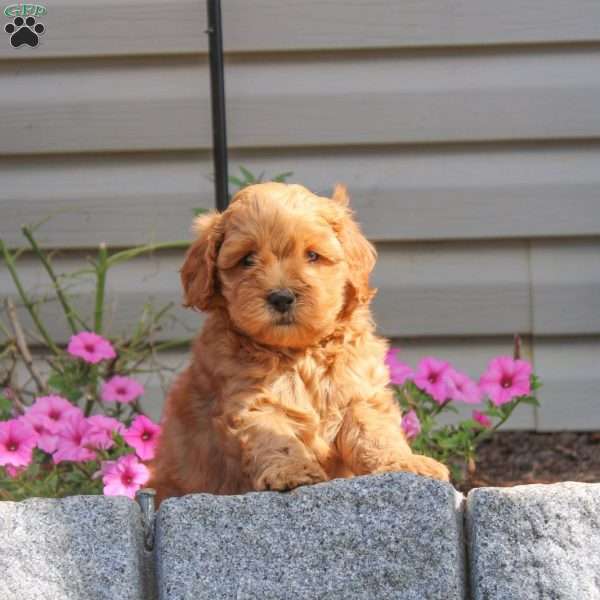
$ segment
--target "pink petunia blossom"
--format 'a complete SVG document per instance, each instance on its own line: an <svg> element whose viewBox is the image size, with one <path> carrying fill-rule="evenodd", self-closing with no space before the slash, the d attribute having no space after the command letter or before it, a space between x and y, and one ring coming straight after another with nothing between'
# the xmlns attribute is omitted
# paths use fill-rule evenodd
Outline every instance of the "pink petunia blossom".
<svg viewBox="0 0 600 600"><path fill-rule="evenodd" d="M509 402L514 398L527 395L531 392L530 379L532 369L530 364L526 361L518 359L514 359L508 356L501 356L495 358L490 362L486 371L481 377L479 385L482 392L487 394L494 405L499 406Z"/></svg>
<svg viewBox="0 0 600 600"><path fill-rule="evenodd" d="M15 467L11 465L6 465L4 468L8 476L13 479L17 478L26 468L27 467Z"/></svg>
<svg viewBox="0 0 600 600"><path fill-rule="evenodd" d="M82 445L90 448L107 450L114 446L113 433L123 433L125 428L121 422L116 419L102 415L95 415L87 418L87 422L89 426L82 441Z"/></svg>
<svg viewBox="0 0 600 600"><path fill-rule="evenodd" d="M385 361L390 373L390 382L394 385L401 386L408 380L413 378L414 372L410 366L398 360L397 356L399 352L399 348L390 348L386 354Z"/></svg>
<svg viewBox="0 0 600 600"><path fill-rule="evenodd" d="M61 396L55 395L51 395L37 398L35 403L29 408L26 414L28 417L35 414L40 414L48 418L58 426L51 429L51 433L56 433L58 429L68 418L71 414L82 414L80 409Z"/></svg>
<svg viewBox="0 0 600 600"><path fill-rule="evenodd" d="M475 382L465 374L451 368L448 372L448 385L450 392L450 396L452 400L462 402L469 404L477 404L481 402L481 391L476 382Z"/></svg>
<svg viewBox="0 0 600 600"><path fill-rule="evenodd" d="M115 376L102 385L101 393L101 397L104 402L108 402L131 403L144 394L144 388L140 383L133 379L121 376Z"/></svg>
<svg viewBox="0 0 600 600"><path fill-rule="evenodd" d="M85 438L92 426L88 422L86 418L79 414L74 414L69 416L58 432L58 438L57 449L53 456L53 462L57 464L64 461L82 462L96 459L96 453L85 446Z"/></svg>
<svg viewBox="0 0 600 600"><path fill-rule="evenodd" d="M492 421L483 413L477 410L473 410L472 414L472 418L486 428L491 428L492 426Z"/></svg>
<svg viewBox="0 0 600 600"><path fill-rule="evenodd" d="M86 363L96 364L104 360L112 359L116 357L116 353L113 347L109 341L95 333L91 332L83 331L71 337L67 349L70 355L83 359Z"/></svg>
<svg viewBox="0 0 600 600"><path fill-rule="evenodd" d="M402 428L408 440L418 436L421 431L421 424L419 418L414 410L411 410L405 414L402 419Z"/></svg>
<svg viewBox="0 0 600 600"><path fill-rule="evenodd" d="M40 412L32 412L30 409L22 418L30 424L38 435L37 442L37 447L46 453L51 454L56 451L58 442L58 431L61 426L59 422L51 419Z"/></svg>
<svg viewBox="0 0 600 600"><path fill-rule="evenodd" d="M23 467L31 464L33 450L36 444L37 439L37 435L31 425L21 418L0 422L0 465L4 466L9 465L15 467Z"/></svg>
<svg viewBox="0 0 600 600"><path fill-rule="evenodd" d="M104 486L103 490L105 495L110 496L115 496L122 495L133 499L137 490L141 488L148 480L150 474L148 468L139 461L135 454L129 454L119 458L117 461L107 461L102 464L101 470Z"/></svg>
<svg viewBox="0 0 600 600"><path fill-rule="evenodd" d="M439 404L444 403L450 396L450 391L448 379L448 375L451 368L450 363L441 360L434 357L425 357L420 362L413 382L422 390L429 394Z"/></svg>
<svg viewBox="0 0 600 600"><path fill-rule="evenodd" d="M142 415L138 415L130 427L122 436L130 446L134 448L140 459L145 460L151 460L154 456L155 450L158 442L158 438L161 430L160 426L156 424L146 417Z"/></svg>

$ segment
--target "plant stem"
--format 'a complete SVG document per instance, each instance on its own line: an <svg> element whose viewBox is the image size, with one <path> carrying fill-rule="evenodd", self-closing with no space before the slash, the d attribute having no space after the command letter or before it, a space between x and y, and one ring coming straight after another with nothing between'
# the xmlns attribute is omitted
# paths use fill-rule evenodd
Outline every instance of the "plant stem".
<svg viewBox="0 0 600 600"><path fill-rule="evenodd" d="M37 329L49 348L51 349L54 354L59 355L60 351L52 339L44 326L38 316L34 305L29 298L24 289L17 273L15 263L13 257L6 247L2 240L0 240L0 250L16 288L22 301Z"/></svg>
<svg viewBox="0 0 600 600"><path fill-rule="evenodd" d="M180 338L157 344L153 347L155 352L163 351L169 349L187 345L191 344L194 338Z"/></svg>
<svg viewBox="0 0 600 600"><path fill-rule="evenodd" d="M86 394L86 402L84 412L85 417L90 416L94 406L97 400L97 389L98 369L98 365L86 365L88 380L89 378L89 384L88 391Z"/></svg>
<svg viewBox="0 0 600 600"><path fill-rule="evenodd" d="M84 415L85 417L89 417L92 411L94 404L95 400L92 396L88 396L85 406L84 411Z"/></svg>
<svg viewBox="0 0 600 600"><path fill-rule="evenodd" d="M33 359L25 338L20 322L19 323L16 307L9 298L6 302L6 310L14 332L16 345L26 367L36 384L37 388L39 392L46 392L47 389L40 375L35 367Z"/></svg>
<svg viewBox="0 0 600 600"><path fill-rule="evenodd" d="M445 406L449 404L451 400L447 398L442 404L438 404L434 410L431 414L432 417L437 415L442 411Z"/></svg>
<svg viewBox="0 0 600 600"><path fill-rule="evenodd" d="M105 243L101 243L99 249L98 258L98 262L96 265L96 276L97 280L96 289L96 294L94 314L94 331L99 334L102 332L103 319L104 301L106 277L109 265L107 248Z"/></svg>
<svg viewBox="0 0 600 600"><path fill-rule="evenodd" d="M68 302L60 285L52 267L45 253L42 252L34 238L32 233L28 227L22 227L22 232L29 242L34 252L38 257L48 274L54 286L56 293L65 313L66 318L73 333L77 333L77 327L74 321L73 316L75 312Z"/></svg>
<svg viewBox="0 0 600 600"><path fill-rule="evenodd" d="M150 244L136 247L113 254L108 260L109 266L113 266L118 263L135 257L142 254L160 250L175 249L187 249L190 245L191 242L187 240L180 240L172 242L166 242L154 244Z"/></svg>
<svg viewBox="0 0 600 600"><path fill-rule="evenodd" d="M474 439L473 441L474 447L482 440L496 432L509 418L518 405L521 403L521 399L519 397L509 408L505 415L491 428L482 430Z"/></svg>

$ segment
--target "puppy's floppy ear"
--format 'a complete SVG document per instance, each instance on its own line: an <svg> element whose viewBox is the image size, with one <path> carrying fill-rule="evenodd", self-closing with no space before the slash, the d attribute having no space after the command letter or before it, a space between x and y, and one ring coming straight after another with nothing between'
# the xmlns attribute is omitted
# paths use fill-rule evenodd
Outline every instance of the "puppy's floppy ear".
<svg viewBox="0 0 600 600"><path fill-rule="evenodd" d="M367 240L354 220L351 211L348 207L349 199L345 186L339 184L335 186L332 199L341 210L337 210L339 217L334 225L338 238L344 250L345 258L349 268L349 277L346 304L342 315L347 316L360 304L367 304L377 291L369 288L369 276L374 267L376 258L376 251L372 244Z"/></svg>
<svg viewBox="0 0 600 600"><path fill-rule="evenodd" d="M216 260L223 236L222 215L215 212L198 217L194 223L193 229L199 236L188 250L180 274L184 292L184 307L194 307L200 310L208 310L214 306L214 300L217 293Z"/></svg>

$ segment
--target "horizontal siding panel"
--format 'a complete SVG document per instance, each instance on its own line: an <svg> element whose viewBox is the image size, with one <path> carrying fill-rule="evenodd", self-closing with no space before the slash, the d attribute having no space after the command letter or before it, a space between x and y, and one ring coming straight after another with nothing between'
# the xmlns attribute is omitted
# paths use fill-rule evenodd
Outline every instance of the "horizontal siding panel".
<svg viewBox="0 0 600 600"><path fill-rule="evenodd" d="M589 0L510 0L500 3L489 0L461 0L445 3L435 0L414 0L402 2L391 0L354 0L350 2L314 0L256 0L250 3L245 0L229 0L223 3L224 45L228 52L277 51L358 48L388 48L594 41L600 39L600 6ZM47 4L48 14L39 20L48 28L37 49L24 48L32 58L142 54L203 53L207 50L205 4L189 0L180 0L176 3L157 0L107 0L91 3L81 3L74 0L54 0ZM0 47L0 59L15 59L23 54L6 44Z"/></svg>
<svg viewBox="0 0 600 600"><path fill-rule="evenodd" d="M237 171L235 165L242 164L257 174L265 172L272 177L281 172L294 171L290 181L301 183L320 194L329 194L335 181L347 184L357 216L369 238L378 241L391 241L600 235L600 145L564 145L435 147L426 149L413 147L338 149L332 154L321 149L294 151L231 152L231 171ZM13 247L23 243L20 227L54 215L38 232L38 239L47 247L89 247L104 241L114 247L187 237L193 208L213 206L212 160L207 152L149 154L36 157L33 162L20 158L0 159L0 237Z"/></svg>
<svg viewBox="0 0 600 600"><path fill-rule="evenodd" d="M539 412L538 429L542 431L571 430L580 430L595 431L600 429L600 371L598 367L600 359L600 337L583 338L566 337L546 340L541 344L535 346L535 359L536 369L544 384L540 391L542 402Z"/></svg>
<svg viewBox="0 0 600 600"><path fill-rule="evenodd" d="M600 331L600 239L587 240L533 241L531 247L532 290L533 298L534 332L559 335L582 334L596 333ZM600 362L600 353L595 357Z"/></svg>
<svg viewBox="0 0 600 600"><path fill-rule="evenodd" d="M458 244L384 244L379 247L380 256L372 282L379 290L374 306L379 330L389 336L488 335L530 331L529 288L527 278L527 253L525 244L480 244L465 246ZM107 286L108 309L107 326L115 336L127 330L139 315L145 302L152 300L157 307L173 301L177 306L182 301L178 273L184 252L169 252L119 265L110 271ZM42 293L49 288L46 275L24 255L21 269L24 287ZM180 309L176 311L178 321L160 334L162 338L179 337L186 334L186 327L194 329L199 322L199 316L192 311ZM67 335L62 317L56 318L59 306L46 306L43 311L54 334L64 340ZM83 258L73 254L55 259L58 272L76 270ZM76 290L85 313L91 316L92 306L91 285ZM0 274L0 297L14 293L14 288L5 269Z"/></svg>
<svg viewBox="0 0 600 600"><path fill-rule="evenodd" d="M380 290L374 302L378 326L388 336L478 335L524 333L530 331L530 304L526 245L522 243L498 244L453 244L440 243L436 244L384 244L379 249L379 258L371 284Z"/></svg>
<svg viewBox="0 0 600 600"><path fill-rule="evenodd" d="M578 139L600 137L600 49L582 48L568 51L495 52L397 55L382 54L289 60L232 61L227 70L229 145L239 148L426 143L463 141ZM208 70L204 59L187 57L176 60L129 59L118 61L31 63L25 72L19 64L0 63L0 111L0 154L183 149L208 149L211 145Z"/></svg>
<svg viewBox="0 0 600 600"><path fill-rule="evenodd" d="M47 14L37 19L47 27L36 49L25 46L16 49L7 44L0 44L0 60L22 60L24 55L28 58L110 56L140 54L165 54L199 52L207 52L205 4L192 0L179 0L175 3L162 0L103 0L91 2L81 2L77 0L53 0L43 3L48 9ZM3 14L3 23L8 22Z"/></svg>

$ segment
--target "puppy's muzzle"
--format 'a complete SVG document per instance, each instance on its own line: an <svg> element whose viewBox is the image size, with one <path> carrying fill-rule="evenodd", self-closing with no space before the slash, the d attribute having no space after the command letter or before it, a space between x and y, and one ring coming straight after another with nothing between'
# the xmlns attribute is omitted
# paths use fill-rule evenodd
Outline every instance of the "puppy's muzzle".
<svg viewBox="0 0 600 600"><path fill-rule="evenodd" d="M282 314L288 313L294 306L296 299L295 294L289 289L277 289L272 291L271 291L267 297L267 302L273 309Z"/></svg>

